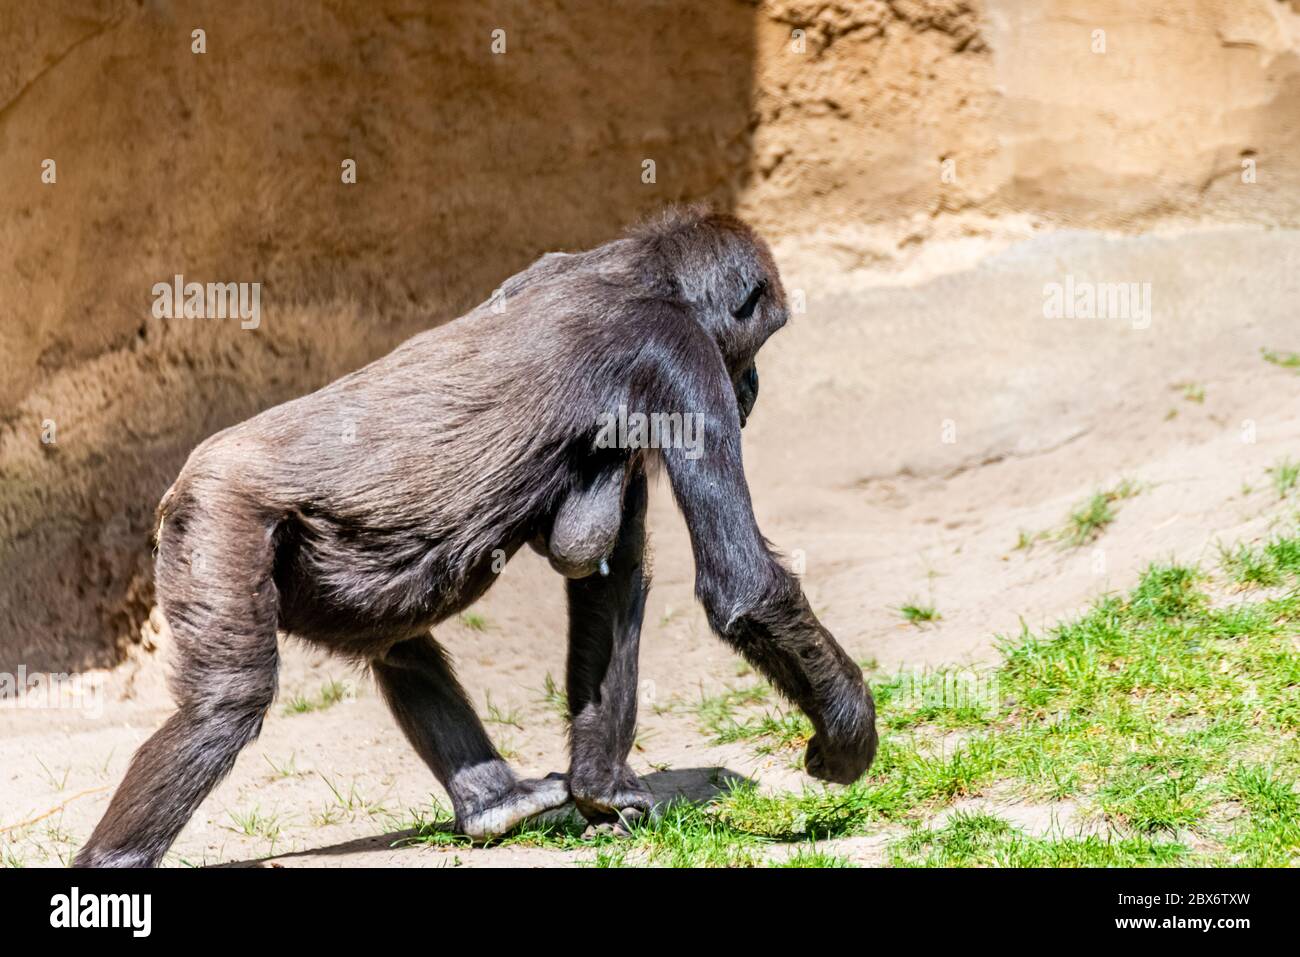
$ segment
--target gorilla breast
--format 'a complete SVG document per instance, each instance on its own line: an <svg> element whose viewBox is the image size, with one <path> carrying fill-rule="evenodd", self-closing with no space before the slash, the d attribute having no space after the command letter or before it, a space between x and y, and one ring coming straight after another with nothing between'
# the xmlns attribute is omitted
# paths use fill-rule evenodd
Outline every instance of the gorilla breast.
<svg viewBox="0 0 1300 957"><path fill-rule="evenodd" d="M558 509L543 551L553 568L569 578L583 578L600 571L607 574L606 561L614 549L621 523L625 468L621 465L600 471L589 484L571 491Z"/></svg>

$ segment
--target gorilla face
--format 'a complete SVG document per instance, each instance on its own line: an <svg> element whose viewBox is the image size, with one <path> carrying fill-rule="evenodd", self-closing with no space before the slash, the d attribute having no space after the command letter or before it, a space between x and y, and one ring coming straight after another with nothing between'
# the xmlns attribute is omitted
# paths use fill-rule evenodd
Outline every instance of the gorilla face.
<svg viewBox="0 0 1300 957"><path fill-rule="evenodd" d="M751 287L745 300L740 306L732 311L731 318L737 324L748 328L744 330L752 344L750 348L756 353L768 336L786 322L778 279L776 295L770 288L767 278L760 278ZM733 376L733 387L735 391L741 427L745 426L757 399L759 384L756 365L751 355L749 364L742 364L739 372ZM755 256L756 260L761 263L763 258L771 258Z"/></svg>
<svg viewBox="0 0 1300 957"><path fill-rule="evenodd" d="M745 426L756 402L759 388L759 383L756 365L751 364L734 380L733 385L736 395L741 427Z"/></svg>

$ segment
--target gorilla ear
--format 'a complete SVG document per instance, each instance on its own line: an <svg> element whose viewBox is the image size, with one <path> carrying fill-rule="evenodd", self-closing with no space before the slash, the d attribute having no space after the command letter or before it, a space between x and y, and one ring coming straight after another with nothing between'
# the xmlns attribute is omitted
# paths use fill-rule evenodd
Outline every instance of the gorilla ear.
<svg viewBox="0 0 1300 957"><path fill-rule="evenodd" d="M761 280L751 292L743 304L732 313L735 318L743 321L749 319L752 315L761 297L765 291L767 286L766 280Z"/></svg>

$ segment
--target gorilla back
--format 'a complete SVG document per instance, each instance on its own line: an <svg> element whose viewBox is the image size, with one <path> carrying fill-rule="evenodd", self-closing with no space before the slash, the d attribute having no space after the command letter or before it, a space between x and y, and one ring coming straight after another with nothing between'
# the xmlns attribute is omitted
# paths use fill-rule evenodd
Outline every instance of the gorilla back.
<svg viewBox="0 0 1300 957"><path fill-rule="evenodd" d="M196 448L159 507L157 593L179 656L173 684L179 710L137 753L104 818L76 860L80 864L157 864L193 811L256 734L276 692L277 629L367 663L412 745L448 790L460 831L479 838L495 834L571 797L593 824L625 823L650 809L651 795L625 762L635 731L636 663L647 582L644 568L646 467L661 460L689 527L696 564L696 590L713 628L809 715L817 731L808 748L807 770L829 781L852 781L868 766L875 749L874 708L860 671L813 615L796 581L771 554L755 522L741 459L740 429L757 399L756 352L787 319L784 291L767 246L738 219L700 209L677 210L583 254L549 254L503 284L501 294L454 321L416 336L388 355L308 396L286 403L213 436ZM571 746L569 773L518 780L490 742L429 628L477 600L519 546L537 546L568 579ZM594 437L602 416L622 407L647 414L672 411L701 417L703 455L672 448L598 448Z"/></svg>

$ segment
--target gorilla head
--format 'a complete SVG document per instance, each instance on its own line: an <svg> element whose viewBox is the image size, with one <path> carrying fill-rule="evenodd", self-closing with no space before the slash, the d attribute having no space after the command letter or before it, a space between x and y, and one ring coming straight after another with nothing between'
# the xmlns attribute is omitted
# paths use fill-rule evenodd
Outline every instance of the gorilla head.
<svg viewBox="0 0 1300 957"><path fill-rule="evenodd" d="M769 247L746 223L732 216L695 206L674 209L637 231L633 238L649 247L639 260L658 272L654 284L690 304L692 314L717 343L735 392L742 427L746 422L758 396L758 378L755 357L768 338L788 321L786 293Z"/></svg>

